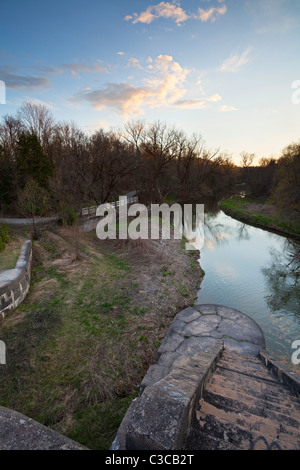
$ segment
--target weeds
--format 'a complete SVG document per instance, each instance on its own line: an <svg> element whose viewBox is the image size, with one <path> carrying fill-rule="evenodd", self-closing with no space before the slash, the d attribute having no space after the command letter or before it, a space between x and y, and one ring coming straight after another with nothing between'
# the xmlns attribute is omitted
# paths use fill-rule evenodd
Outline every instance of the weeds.
<svg viewBox="0 0 300 470"><path fill-rule="evenodd" d="M0 324L1 338L7 346L7 366L0 369L0 405L16 410L93 449L109 449L122 419L131 401L137 394L137 386L143 378L150 364L156 362L156 351L172 318L171 313L190 303L193 294L183 283L176 284L176 272L158 257L154 260L146 255L137 255L133 264L131 253L111 244L101 244L92 236L80 239L78 246L79 261L75 262L69 252L72 245L68 228L62 227L60 231L43 231L39 240L34 242L33 255L32 281L29 294L23 303ZM164 298L157 304L161 290L149 297L141 292L141 278L149 269L149 262L153 262L152 267L160 290L159 273L164 281ZM177 305L170 305L176 292ZM143 259L145 268L140 268Z"/></svg>

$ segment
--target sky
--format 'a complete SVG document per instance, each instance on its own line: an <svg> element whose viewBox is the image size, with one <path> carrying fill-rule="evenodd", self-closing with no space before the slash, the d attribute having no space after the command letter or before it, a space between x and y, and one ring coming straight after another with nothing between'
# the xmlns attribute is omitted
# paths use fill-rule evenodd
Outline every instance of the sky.
<svg viewBox="0 0 300 470"><path fill-rule="evenodd" d="M51 0L12 0L0 3L0 120L5 114L15 115L22 104L27 101L48 106L57 121L74 122L89 134L99 129L122 129L127 121L143 120L147 123L162 121L183 131L189 136L196 134L204 139L208 148L217 149L232 156L234 162L239 164L242 152L255 153L257 162L261 157L280 156L282 149L300 138L300 0L176 0L170 1L148 0Z"/></svg>

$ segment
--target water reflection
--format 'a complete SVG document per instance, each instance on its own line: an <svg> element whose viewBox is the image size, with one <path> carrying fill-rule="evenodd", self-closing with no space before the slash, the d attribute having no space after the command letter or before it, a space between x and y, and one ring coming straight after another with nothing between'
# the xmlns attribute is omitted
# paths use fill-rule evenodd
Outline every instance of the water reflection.
<svg viewBox="0 0 300 470"><path fill-rule="evenodd" d="M300 315L299 279L300 264L300 260L297 256L299 248L295 242L287 239L283 244L283 251L274 248L270 249L270 260L268 266L261 269L266 278L268 289L269 291L265 298L270 309L274 311L282 310L284 308L288 311L294 311L296 315Z"/></svg>
<svg viewBox="0 0 300 470"><path fill-rule="evenodd" d="M227 216L215 206L211 209L211 205L205 204L205 219L204 230L205 242L203 248L200 252L200 264L206 273L198 294L198 302L222 304L239 310L250 316L260 325L264 332L268 349L275 359L282 362L300 376L300 365L294 366L291 361L293 341L300 340L300 292L299 285L300 243L240 222Z"/></svg>

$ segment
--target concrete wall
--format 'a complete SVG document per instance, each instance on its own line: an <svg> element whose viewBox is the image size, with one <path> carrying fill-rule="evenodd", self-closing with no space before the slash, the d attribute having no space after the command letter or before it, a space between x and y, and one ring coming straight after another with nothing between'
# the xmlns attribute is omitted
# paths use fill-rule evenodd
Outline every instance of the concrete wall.
<svg viewBox="0 0 300 470"><path fill-rule="evenodd" d="M30 240L28 240L23 243L18 260L14 269L0 271L0 317L4 318L9 312L14 309L23 301L27 294L30 286L32 258L32 245Z"/></svg>

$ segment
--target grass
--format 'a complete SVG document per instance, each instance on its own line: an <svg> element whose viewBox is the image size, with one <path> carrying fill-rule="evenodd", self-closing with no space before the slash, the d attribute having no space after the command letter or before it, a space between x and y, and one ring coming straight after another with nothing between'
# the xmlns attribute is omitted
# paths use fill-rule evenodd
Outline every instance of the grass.
<svg viewBox="0 0 300 470"><path fill-rule="evenodd" d="M24 240L16 234L10 231L6 242L2 252L0 249L0 270L5 270L10 269L14 269L19 256L21 246Z"/></svg>
<svg viewBox="0 0 300 470"><path fill-rule="evenodd" d="M0 323L0 338L5 342L7 350L7 365L0 368L0 405L16 410L92 449L109 449L119 425L132 399L138 395L138 387L150 364L156 361L156 349L159 345L171 320L170 316L176 306L156 307L158 313L154 313L154 301L140 294L141 284L130 256L125 257L123 252L99 242L95 236L85 235L79 246L79 260L73 256L72 247L67 231L55 232L45 230L33 246L32 280L30 291L24 302ZM164 279L166 291L171 288L174 275L166 264L157 268L157 282ZM176 287L182 307L190 302L195 293L177 281ZM149 263L145 263L145 271L149 270ZM188 260L190 276L193 271ZM143 258L137 255L137 264ZM169 293L172 302L174 294Z"/></svg>
<svg viewBox="0 0 300 470"><path fill-rule="evenodd" d="M250 198L234 197L224 201L220 204L220 208L234 217L239 218L255 225L268 229L286 232L287 231L292 234L300 235L300 222L299 218L291 217L290 214L283 214L278 211L274 205L269 202L266 198L255 198L257 199Z"/></svg>
<svg viewBox="0 0 300 470"><path fill-rule="evenodd" d="M16 324L2 327L1 337L7 346L8 364L7 370L1 374L0 391L2 405L19 410L44 424L67 434L92 448L107 448L112 439L115 428L114 422L119 420L135 393L135 389L127 380L122 364L130 357L133 364L139 353L132 341L123 342L127 326L134 320L130 305L131 296L126 292L118 292L116 283L130 268L111 254L101 258L101 264L95 256L92 266L85 275L82 284L78 275L72 280L54 268L46 269L38 263L33 270L34 281L55 281L56 290L42 302L25 302L19 310L24 318ZM98 418L93 427L88 421L96 414L101 416L101 426ZM130 390L127 400L123 400L124 389ZM123 353L122 342L127 356L122 360ZM87 423L89 428L88 436L85 435ZM52 258L52 247L47 253ZM110 403L111 411L106 413ZM83 416L87 408L88 413Z"/></svg>

